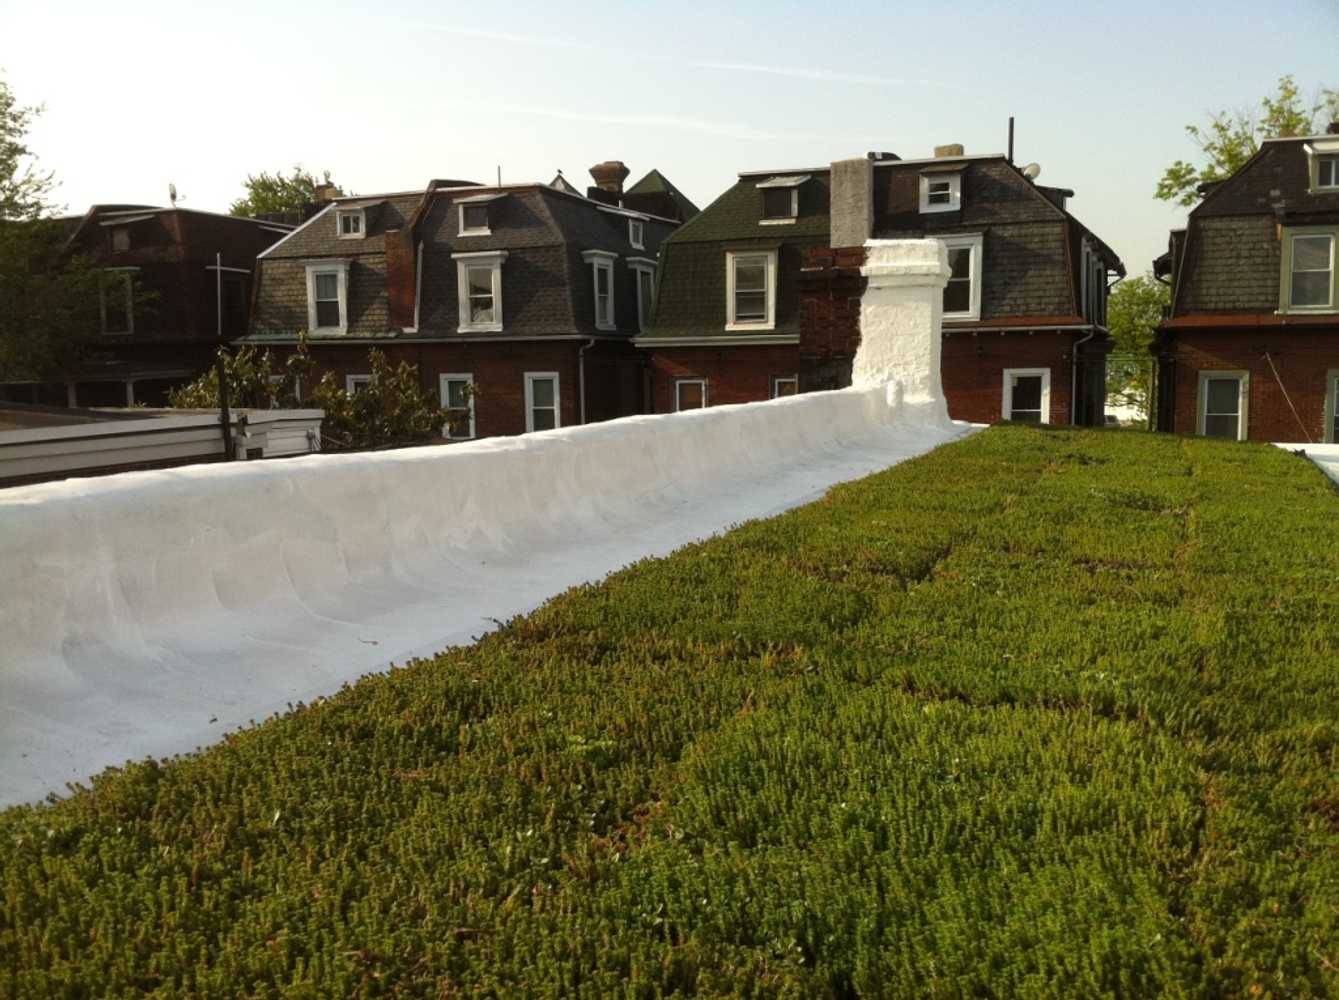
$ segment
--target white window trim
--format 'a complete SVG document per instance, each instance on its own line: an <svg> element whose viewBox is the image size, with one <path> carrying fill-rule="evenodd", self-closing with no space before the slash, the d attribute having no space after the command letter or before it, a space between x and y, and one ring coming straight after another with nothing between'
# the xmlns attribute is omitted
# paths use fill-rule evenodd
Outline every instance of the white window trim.
<svg viewBox="0 0 1339 1000"><path fill-rule="evenodd" d="M644 221L636 219L628 219L629 233L629 243L635 249L641 250L645 249Z"/></svg>
<svg viewBox="0 0 1339 1000"><path fill-rule="evenodd" d="M1013 410L1011 378L1017 377L1040 376L1042 380L1040 408L1040 424L1050 424L1051 384L1051 368L1008 368L1003 370L1001 406L1001 418L1008 421Z"/></svg>
<svg viewBox="0 0 1339 1000"><path fill-rule="evenodd" d="M503 332L503 321L501 275L502 265L509 255L506 250L452 254L453 259L457 261L458 332ZM492 269L492 290L494 305L494 320L489 323L471 323L466 268L479 265L490 265Z"/></svg>
<svg viewBox="0 0 1339 1000"><path fill-rule="evenodd" d="M983 237L980 233L938 237L947 249L972 248L972 254L970 308L965 312L943 312L943 320L980 320L980 311L983 265Z"/></svg>
<svg viewBox="0 0 1339 1000"><path fill-rule="evenodd" d="M957 211L961 210L961 172L924 174L919 176L919 213L928 214ZM929 199L931 181L946 181L949 185L950 201L946 204L930 204Z"/></svg>
<svg viewBox="0 0 1339 1000"><path fill-rule="evenodd" d="M109 331L107 321L107 296L109 282L104 278L99 284L100 332L105 336L129 336L134 334L133 284L135 275L140 268L133 267L103 269L104 275L111 275L121 280L124 289L126 322L127 330Z"/></svg>
<svg viewBox="0 0 1339 1000"><path fill-rule="evenodd" d="M681 388L686 385L700 385L702 407L695 407L691 409L704 409L708 407L707 380L702 378L684 378L675 380L674 387L674 404L675 412L686 412L681 403Z"/></svg>
<svg viewBox="0 0 1339 1000"><path fill-rule="evenodd" d="M618 259L618 255L610 251L596 250L587 250L582 253L583 260L592 265L592 287L594 319L596 328L603 331L613 331L617 329L617 313L613 262ZM609 283L609 318L603 321L599 315L598 275L601 270L607 271Z"/></svg>
<svg viewBox="0 0 1339 1000"><path fill-rule="evenodd" d="M1339 155L1339 141L1334 137L1327 136L1315 139L1303 146L1308 162L1309 193L1325 193L1339 191L1339 166L1336 167L1335 184L1321 186L1319 182L1319 159Z"/></svg>
<svg viewBox="0 0 1339 1000"><path fill-rule="evenodd" d="M790 215L786 217L760 217L760 225L779 225L796 223L798 216L798 208L799 186L790 187L791 200ZM762 188L763 184L758 186Z"/></svg>
<svg viewBox="0 0 1339 1000"><path fill-rule="evenodd" d="M1249 419L1249 389L1250 373L1246 370L1210 370L1202 369L1198 371L1197 390L1197 435L1205 436L1207 401L1207 381L1213 379L1236 378L1239 382L1238 441L1247 440Z"/></svg>
<svg viewBox="0 0 1339 1000"><path fill-rule="evenodd" d="M335 215L337 238L342 239L364 239L366 235L366 213L364 209L337 209ZM359 222L357 233L343 233L343 221L345 217L357 218Z"/></svg>
<svg viewBox="0 0 1339 1000"><path fill-rule="evenodd" d="M346 335L348 327L348 296L347 292L349 261L345 259L331 259L322 261L310 261L306 263L306 274L308 317L308 331L314 334L318 332L332 332ZM317 273L335 272L338 277L337 289L340 314L340 324L335 327L317 327L316 283L315 278Z"/></svg>
<svg viewBox="0 0 1339 1000"><path fill-rule="evenodd" d="M646 324L642 323L641 318L644 314L649 318L654 310L655 300L655 288L656 266L655 262L642 258L630 258L627 263L629 267L634 273L634 279L636 287L638 310L637 314L639 331L644 333ZM643 288L641 277L642 272L650 275L651 299L650 303L644 303Z"/></svg>
<svg viewBox="0 0 1339 1000"><path fill-rule="evenodd" d="M771 330L775 328L776 309L777 263L777 250L768 251L726 251L727 291L727 321L725 327L726 332L743 331ZM735 317L736 302L735 289L735 262L738 257L767 257L767 277L766 318L761 321L737 321Z"/></svg>
<svg viewBox="0 0 1339 1000"><path fill-rule="evenodd" d="M535 381L552 379L554 386L554 430L562 427L561 411L561 393L559 372L524 372L524 391L526 432L531 432L535 431L533 419L534 408L533 385Z"/></svg>
<svg viewBox="0 0 1339 1000"><path fill-rule="evenodd" d="M1289 267L1286 275L1287 287L1286 294L1283 298L1287 313L1328 313L1335 310L1336 288L1339 283L1338 267L1339 263L1339 233L1332 229L1320 228L1289 231L1287 237L1289 241L1288 252ZM1324 304L1302 305L1292 305L1293 284L1296 262L1295 241L1301 238L1329 238L1330 248L1329 272L1330 276L1328 300Z"/></svg>
<svg viewBox="0 0 1339 1000"><path fill-rule="evenodd" d="M796 386L794 395L799 395L799 378L797 373L796 375L776 376L772 377L772 387L771 398L782 398L780 393L779 388L782 383L792 383Z"/></svg>
<svg viewBox="0 0 1339 1000"><path fill-rule="evenodd" d="M439 394L441 406L444 410L449 408L448 383L454 381L464 381L469 385L470 389L467 399L469 413L468 432L466 436L451 436L449 422L443 427L443 436L449 440L470 440L475 438L476 432L475 397L473 392L474 382L473 373L440 373L439 378Z"/></svg>
<svg viewBox="0 0 1339 1000"><path fill-rule="evenodd" d="M355 393L357 385L369 385L371 381L371 373L364 373L362 374L347 374L345 380L345 392L351 396Z"/></svg>
<svg viewBox="0 0 1339 1000"><path fill-rule="evenodd" d="M482 227L466 228L464 215L466 207L484 207L486 219L488 202L465 202L457 204L458 212L458 236L484 236L491 235L491 228L487 223Z"/></svg>

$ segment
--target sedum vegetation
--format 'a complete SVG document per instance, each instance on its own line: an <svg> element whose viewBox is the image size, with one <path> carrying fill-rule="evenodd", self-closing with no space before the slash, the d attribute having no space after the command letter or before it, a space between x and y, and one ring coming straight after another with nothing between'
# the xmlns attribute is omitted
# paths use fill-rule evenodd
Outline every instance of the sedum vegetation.
<svg viewBox="0 0 1339 1000"><path fill-rule="evenodd" d="M374 677L180 760L128 764L57 803L0 814L0 997L315 997L1308 997L1339 993L1339 554L1334 491L1309 463L1266 446L1103 432L999 427L833 492L822 501L573 590L471 646Z"/></svg>

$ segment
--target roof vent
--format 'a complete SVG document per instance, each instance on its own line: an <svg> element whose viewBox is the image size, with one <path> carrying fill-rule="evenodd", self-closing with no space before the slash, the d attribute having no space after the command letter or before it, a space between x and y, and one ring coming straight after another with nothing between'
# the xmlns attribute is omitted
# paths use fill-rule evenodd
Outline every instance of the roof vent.
<svg viewBox="0 0 1339 1000"><path fill-rule="evenodd" d="M964 146L960 143L953 143L934 147L934 157L939 158L960 157L964 155Z"/></svg>

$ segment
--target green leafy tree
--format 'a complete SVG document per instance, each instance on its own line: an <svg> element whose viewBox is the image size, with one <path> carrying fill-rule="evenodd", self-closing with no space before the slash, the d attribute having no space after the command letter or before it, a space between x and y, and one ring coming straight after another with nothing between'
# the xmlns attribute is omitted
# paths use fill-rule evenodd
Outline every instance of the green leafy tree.
<svg viewBox="0 0 1339 1000"><path fill-rule="evenodd" d="M84 259L64 254L65 232L49 199L56 183L51 173L38 170L25 140L32 123L43 109L20 105L5 80L0 77L0 379L16 381L36 379L76 362L98 327L100 274Z"/></svg>
<svg viewBox="0 0 1339 1000"><path fill-rule="evenodd" d="M317 187L331 183L330 171L324 171L322 180L318 180L313 174L297 165L287 177L280 172L248 175L244 183L246 196L231 203L229 212L235 216L254 216L267 213L278 213L298 211L308 204L317 201Z"/></svg>
<svg viewBox="0 0 1339 1000"><path fill-rule="evenodd" d="M1219 111L1211 114L1206 125L1186 125L1186 132L1201 151L1203 162L1198 165L1179 159L1166 169L1156 189L1156 198L1189 207L1200 199L1197 189L1200 184L1226 179L1242 166L1259 148L1261 140L1272 137L1306 135L1321 131L1339 116L1339 91L1321 88L1311 102L1303 100L1293 77L1287 74L1279 79L1277 93L1262 99L1258 110Z"/></svg>
<svg viewBox="0 0 1339 1000"><path fill-rule="evenodd" d="M326 411L321 427L324 451L364 450L424 443L440 438L449 418L434 396L420 386L417 367L404 362L392 367L380 350L369 351L370 380L355 391L348 391L330 371L315 383L312 377L315 367L304 341L298 347L282 364L269 351L246 345L232 353L222 351L231 406L266 409L276 407L310 406ZM217 367L212 367L192 383L169 394L169 405L180 408L213 408L219 406Z"/></svg>
<svg viewBox="0 0 1339 1000"><path fill-rule="evenodd" d="M1124 280L1115 286L1108 300L1107 324L1115 345L1107 365L1107 400L1110 405L1133 408L1144 418L1150 413L1151 376L1153 361L1150 349L1165 307L1169 302L1169 288L1149 274Z"/></svg>

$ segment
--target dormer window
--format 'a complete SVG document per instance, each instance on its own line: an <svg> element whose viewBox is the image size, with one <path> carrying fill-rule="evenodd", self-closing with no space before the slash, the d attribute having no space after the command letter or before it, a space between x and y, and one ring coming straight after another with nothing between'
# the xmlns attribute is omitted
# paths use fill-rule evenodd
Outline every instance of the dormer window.
<svg viewBox="0 0 1339 1000"><path fill-rule="evenodd" d="M365 213L363 209L336 210L337 232L340 239L362 239L365 235Z"/></svg>
<svg viewBox="0 0 1339 1000"><path fill-rule="evenodd" d="M798 217L799 190L801 185L809 179L809 175L775 177L759 182L757 186L761 193L762 203L760 224L778 224L793 223Z"/></svg>
<svg viewBox="0 0 1339 1000"><path fill-rule="evenodd" d="M1310 188L1311 193L1326 193L1339 192L1339 135L1329 135L1311 140L1302 147L1307 157Z"/></svg>
<svg viewBox="0 0 1339 1000"><path fill-rule="evenodd" d="M640 220L633 219L629 221L629 241L632 247L639 250L644 249L644 223Z"/></svg>
<svg viewBox="0 0 1339 1000"><path fill-rule="evenodd" d="M920 190L919 211L923 214L956 211L961 209L961 169L950 171L934 171L922 173L919 179Z"/></svg>
<svg viewBox="0 0 1339 1000"><path fill-rule="evenodd" d="M460 216L459 234L463 236L472 235L489 235L491 231L489 225L487 204L464 204L459 207Z"/></svg>
<svg viewBox="0 0 1339 1000"><path fill-rule="evenodd" d="M1339 190L1339 155L1334 156L1317 157L1317 180L1316 185L1318 189L1334 189Z"/></svg>

